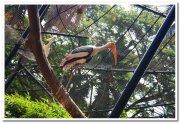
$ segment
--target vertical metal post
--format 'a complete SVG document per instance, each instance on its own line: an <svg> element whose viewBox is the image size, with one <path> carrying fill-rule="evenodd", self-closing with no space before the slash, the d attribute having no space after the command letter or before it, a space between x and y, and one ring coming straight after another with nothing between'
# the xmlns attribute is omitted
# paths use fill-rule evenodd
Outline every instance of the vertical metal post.
<svg viewBox="0 0 180 123"><path fill-rule="evenodd" d="M136 69L132 77L129 81L124 90L121 96L118 100L114 108L109 117L112 118L119 118L120 116L131 95L135 89L140 79L144 73L146 69L154 55L159 46L167 32L170 27L175 19L175 4L171 9L164 22L161 26L157 33L155 38L150 46L143 57Z"/></svg>

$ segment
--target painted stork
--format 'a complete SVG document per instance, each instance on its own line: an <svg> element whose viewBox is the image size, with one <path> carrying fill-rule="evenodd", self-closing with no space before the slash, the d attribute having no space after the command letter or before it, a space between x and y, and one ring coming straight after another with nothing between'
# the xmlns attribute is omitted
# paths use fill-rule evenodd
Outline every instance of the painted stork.
<svg viewBox="0 0 180 123"><path fill-rule="evenodd" d="M100 52L106 50L106 49L110 49L112 51L114 58L114 62L116 66L117 62L117 57L116 50L116 46L114 42L110 42L102 46L82 46L77 48L73 50L61 61L60 66L63 70L64 71L62 76L61 81L62 82L64 75L65 71L69 70L72 67L77 65L77 66L72 72L69 79L67 84L66 87L66 88L68 92L68 88L70 84L71 79L77 70L78 69L78 65L85 64L83 63L88 63L92 58L94 56Z"/></svg>
<svg viewBox="0 0 180 123"><path fill-rule="evenodd" d="M33 53L29 50L31 49L20 49L19 48L18 53L26 58L31 61L34 61L35 63L36 60ZM57 37L55 36L52 37L47 39L48 43L45 45L44 43L43 47L46 58L48 57L50 51L50 47L52 43L56 40Z"/></svg>
<svg viewBox="0 0 180 123"><path fill-rule="evenodd" d="M75 49L70 52L70 54L69 54L61 61L60 66L62 69L63 67L63 71L67 71L68 70L72 67L76 65L85 64L83 63L88 63L92 58L94 56L100 52L105 50L107 49L111 49L112 52L114 57L114 62L116 66L117 62L117 57L116 50L116 46L114 42L110 42L102 46L82 46Z"/></svg>

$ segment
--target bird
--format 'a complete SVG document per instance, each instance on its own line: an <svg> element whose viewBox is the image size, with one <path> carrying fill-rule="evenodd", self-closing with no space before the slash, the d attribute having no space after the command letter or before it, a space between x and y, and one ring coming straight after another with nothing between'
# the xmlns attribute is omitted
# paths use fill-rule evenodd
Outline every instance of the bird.
<svg viewBox="0 0 180 123"><path fill-rule="evenodd" d="M78 47L73 50L67 55L62 59L59 65L60 67L63 71L63 73L62 77L63 79L64 73L65 72L67 71L74 66L77 66L72 72L70 76L69 80L66 86L66 90L69 87L70 81L73 75L75 75L75 73L78 69L78 66L83 64L86 63L90 62L93 56L97 55L98 53L103 51L107 49L110 49L113 55L114 59L114 63L116 66L117 62L117 59L116 46L115 42L110 42L106 43L106 44L102 46L98 46L90 45ZM60 80L62 81L62 79Z"/></svg>
<svg viewBox="0 0 180 123"><path fill-rule="evenodd" d="M35 62L36 60L34 54L29 50L31 49L20 49L19 48L18 53L26 58L31 61ZM48 57L50 51L50 47L53 42L54 42L57 37L55 36L52 37L47 39L48 43L45 45L44 43L43 47L46 58Z"/></svg>
<svg viewBox="0 0 180 123"><path fill-rule="evenodd" d="M44 52L46 57L50 56L49 55L50 49L51 44L58 38L55 36L52 37L47 39L48 43L45 45L43 45Z"/></svg>
<svg viewBox="0 0 180 123"><path fill-rule="evenodd" d="M108 43L102 46L96 46L90 45L78 47L73 50L63 59L62 60L60 64L60 68L62 68L64 72L65 71L66 71L73 67L73 66L82 64L87 63L91 60L93 56L97 55L98 53L103 51L107 49L111 49L112 52L114 57L114 61L115 65L117 64L117 60L116 45L114 42L108 42Z"/></svg>

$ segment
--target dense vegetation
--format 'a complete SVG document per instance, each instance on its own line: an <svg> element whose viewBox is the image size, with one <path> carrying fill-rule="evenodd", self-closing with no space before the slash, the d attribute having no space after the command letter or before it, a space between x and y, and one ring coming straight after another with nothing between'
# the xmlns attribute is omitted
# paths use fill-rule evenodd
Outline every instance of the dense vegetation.
<svg viewBox="0 0 180 123"><path fill-rule="evenodd" d="M48 59L58 80L61 80L62 72L58 66L61 59L74 48L85 45L102 45L110 41L117 41L118 64L114 67L112 54L107 51L99 53L97 56L93 57L92 61L85 66L81 67L71 81L69 94L83 112L84 111L88 117L97 118L107 117L124 89L128 81L132 76L134 70L137 66L148 47L151 43L163 21L164 18L142 9L130 5L128 9L123 6L117 5L110 11L101 18L100 17L109 10L113 6L107 5L89 5L82 17L79 25L74 31L67 27L65 33L74 35L76 34L89 37L88 39L62 36L58 36L58 41L53 44ZM174 34L170 34L165 37L163 42L159 48L142 79L140 81L136 89L132 95L121 117L125 118L130 117L154 117L175 118L175 51L175 41ZM25 59L22 64L23 68L18 71L16 76L6 91L6 94L10 94L19 93L12 96L6 96L6 117L70 117L59 105L54 102L50 103L53 100L51 95L47 92L51 92L51 91L35 63ZM13 38L6 38L5 51L5 57L7 57L15 43L17 42L21 32L14 30L14 35L9 35ZM12 63L5 69L5 73L6 81L8 81L17 66L19 56L18 54L13 59ZM71 71L68 71L65 75L64 79L62 83L65 87L69 78ZM7 6L5 10L8 12L14 11L14 6ZM42 35L45 44L47 39L52 36L50 34L46 35ZM43 98L48 99L50 102L37 101L36 103L30 100L40 100ZM27 16L24 16L21 22L27 24ZM45 24L51 17L47 15L44 20ZM159 11L157 6L148 6L157 11ZM28 92L29 96L22 97L26 92ZM163 14L167 15L167 11L163 11ZM6 18L6 24L8 24L8 18ZM93 24L98 18L100 18L97 22ZM59 32L54 27L55 32ZM89 28L85 29L85 28L91 25ZM13 110L9 107L12 106ZM18 110L19 114L16 113Z"/></svg>
<svg viewBox="0 0 180 123"><path fill-rule="evenodd" d="M32 101L30 95L21 96L17 93L13 95L6 95L5 98L5 117L8 118L71 118L71 117L67 111L58 103L53 101L54 102L50 102L46 99L41 99L41 101L35 100L37 101Z"/></svg>

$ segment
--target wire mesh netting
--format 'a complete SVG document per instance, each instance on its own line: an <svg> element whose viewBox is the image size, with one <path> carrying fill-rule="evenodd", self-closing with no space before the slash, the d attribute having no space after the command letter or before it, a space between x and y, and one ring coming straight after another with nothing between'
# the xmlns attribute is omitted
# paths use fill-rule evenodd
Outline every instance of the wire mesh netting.
<svg viewBox="0 0 180 123"><path fill-rule="evenodd" d="M41 34L44 45L49 43L48 39L55 36L56 40L52 44L50 48L49 54L47 57L55 75L59 81L61 80L63 73L59 66L61 60L76 47L87 45L93 45L100 46L108 42L113 41L116 43L117 53L117 65L113 65L114 61L109 49L93 57L89 63L80 66L75 76L72 77L68 92L71 97L85 114L87 117L98 118L108 117L117 100L122 93L129 79L132 77L133 73L144 54L152 42L156 34L172 5L112 5L50 5L45 15L41 22ZM125 111L120 116L125 118L130 117L134 118L145 117L175 118L175 24L173 24L164 38L163 41L136 88L124 110ZM40 71L36 62L26 59L19 51L12 59L8 66L5 69L5 94L11 94L18 93L22 95L29 93L34 100L37 99L46 98L53 101L52 91L46 82ZM29 24L27 9L26 5L5 5L5 58L8 58L12 48L21 41L21 45L18 51L26 49L26 39L21 38L24 31L25 31ZM62 81L62 85L66 86L73 68L66 72Z"/></svg>

